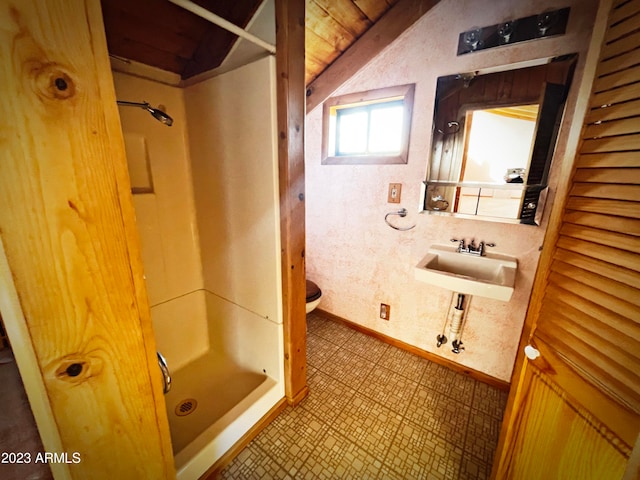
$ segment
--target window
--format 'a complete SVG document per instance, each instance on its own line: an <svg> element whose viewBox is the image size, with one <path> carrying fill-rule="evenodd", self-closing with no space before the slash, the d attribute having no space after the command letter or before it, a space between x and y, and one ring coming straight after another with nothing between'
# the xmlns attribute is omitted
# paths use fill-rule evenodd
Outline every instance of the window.
<svg viewBox="0 0 640 480"><path fill-rule="evenodd" d="M322 164L398 164L407 163L409 135L415 85L411 84L334 97L327 100L324 105L323 143Z"/></svg>

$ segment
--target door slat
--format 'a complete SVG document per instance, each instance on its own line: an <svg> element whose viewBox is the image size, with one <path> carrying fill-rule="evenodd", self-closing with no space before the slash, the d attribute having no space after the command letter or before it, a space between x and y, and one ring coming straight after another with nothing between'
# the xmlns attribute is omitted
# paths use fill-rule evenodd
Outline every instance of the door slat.
<svg viewBox="0 0 640 480"><path fill-rule="evenodd" d="M556 250L554 257L556 261L562 261L569 264L601 275L614 281L622 283L636 289L640 288L640 273L627 269L622 269L605 261L601 260L560 248Z"/></svg>
<svg viewBox="0 0 640 480"><path fill-rule="evenodd" d="M604 105L611 105L638 99L640 96L640 83L635 72L630 72L626 71L621 74L630 76L629 80L633 80L634 82L618 88L607 90L594 94L591 99L589 106L594 109L600 108Z"/></svg>
<svg viewBox="0 0 640 480"><path fill-rule="evenodd" d="M637 131L637 126L640 121L640 117L632 117L628 118L588 125L583 133L583 138L588 139L592 139L602 137L608 137L612 136L632 134Z"/></svg>
<svg viewBox="0 0 640 480"><path fill-rule="evenodd" d="M574 175L573 181L583 183L599 183L622 184L640 184L640 169L634 168L578 168Z"/></svg>
<svg viewBox="0 0 640 480"><path fill-rule="evenodd" d="M555 272L573 279L581 283L592 286L612 296L636 306L640 308L640 298L635 289L625 284L610 279L602 275L564 262L556 259L551 266L551 271Z"/></svg>
<svg viewBox="0 0 640 480"><path fill-rule="evenodd" d="M552 272L549 277L549 282L562 291L562 297L555 293L549 294L549 298L557 298L560 302L575 306L587 315L594 316L620 329L630 336L634 335L632 330L640 325L640 307L586 284L578 282L571 278L560 273Z"/></svg>
<svg viewBox="0 0 640 480"><path fill-rule="evenodd" d="M630 252L610 247L594 245L593 243L580 240L566 238L561 236L557 242L558 247L596 259L602 260L606 262L617 266L621 268L629 269L637 273L640 272L640 257L634 252Z"/></svg>

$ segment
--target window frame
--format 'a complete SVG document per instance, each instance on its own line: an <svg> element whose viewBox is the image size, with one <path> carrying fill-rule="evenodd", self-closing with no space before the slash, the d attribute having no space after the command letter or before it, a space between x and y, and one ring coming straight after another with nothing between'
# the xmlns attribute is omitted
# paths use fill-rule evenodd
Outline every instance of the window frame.
<svg viewBox="0 0 640 480"><path fill-rule="evenodd" d="M408 160L408 153L415 88L415 84L408 84L395 86L331 97L323 103L323 129L321 165L367 164L406 164ZM403 117L403 127L400 153L392 155L376 154L354 155L337 155L330 151L331 117L336 115L337 109L356 107L362 104L367 105L400 99L403 103L404 108Z"/></svg>

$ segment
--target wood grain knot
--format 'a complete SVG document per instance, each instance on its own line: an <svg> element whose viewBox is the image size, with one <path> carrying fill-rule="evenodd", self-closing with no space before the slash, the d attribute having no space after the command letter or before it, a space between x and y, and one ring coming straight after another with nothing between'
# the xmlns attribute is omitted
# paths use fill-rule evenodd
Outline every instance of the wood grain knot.
<svg viewBox="0 0 640 480"><path fill-rule="evenodd" d="M30 71L34 78L36 91L39 97L46 100L65 100L74 97L76 93L76 86L71 76L57 63L46 63L34 62L31 66Z"/></svg>
<svg viewBox="0 0 640 480"><path fill-rule="evenodd" d="M66 370L67 375L72 376L70 377L75 377L77 376L82 372L83 366L81 363L74 363L70 365L69 365Z"/></svg>
<svg viewBox="0 0 640 480"><path fill-rule="evenodd" d="M70 355L58 360L53 367L54 374L57 379L74 383L81 383L99 374L102 370L102 363L98 357L75 354Z"/></svg>

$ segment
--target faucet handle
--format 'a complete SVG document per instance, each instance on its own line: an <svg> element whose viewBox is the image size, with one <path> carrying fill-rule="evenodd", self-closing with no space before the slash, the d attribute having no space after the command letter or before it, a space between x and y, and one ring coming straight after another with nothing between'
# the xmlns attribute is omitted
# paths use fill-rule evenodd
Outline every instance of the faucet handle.
<svg viewBox="0 0 640 480"><path fill-rule="evenodd" d="M477 252L478 251L481 257L485 255L485 247L494 247L495 245L495 243L486 243L483 241L480 242Z"/></svg>
<svg viewBox="0 0 640 480"><path fill-rule="evenodd" d="M466 249L465 242L465 241L466 240L462 239L451 238L450 241L453 242L459 242L458 248L457 251L460 252Z"/></svg>

